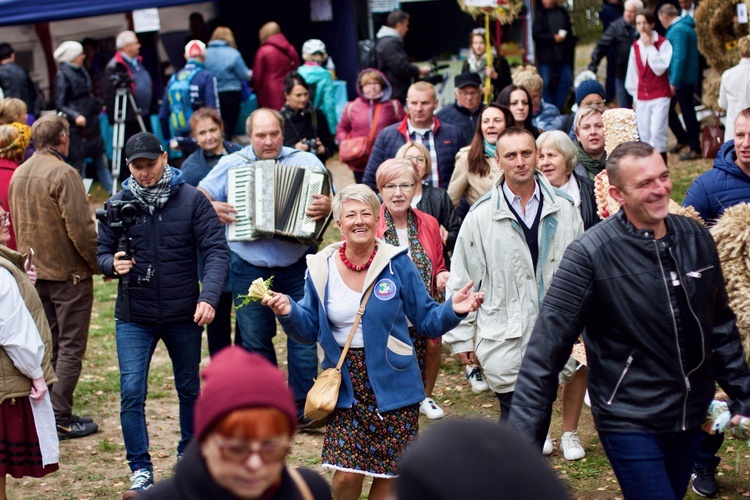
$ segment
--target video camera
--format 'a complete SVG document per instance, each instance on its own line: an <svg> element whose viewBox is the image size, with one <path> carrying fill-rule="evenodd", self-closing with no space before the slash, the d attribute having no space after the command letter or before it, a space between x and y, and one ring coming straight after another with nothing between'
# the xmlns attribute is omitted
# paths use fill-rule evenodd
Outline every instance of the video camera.
<svg viewBox="0 0 750 500"><path fill-rule="evenodd" d="M133 81L131 77L126 73L119 73L115 72L110 75L109 79L109 83L112 87L117 88L127 88L129 89Z"/></svg>
<svg viewBox="0 0 750 500"><path fill-rule="evenodd" d="M451 67L448 65L438 65L434 59L430 59L429 62L430 71L425 75L417 78L418 81L425 81L433 85L437 85L441 84L446 80L446 76L440 72L448 69Z"/></svg>
<svg viewBox="0 0 750 500"><path fill-rule="evenodd" d="M131 201L121 200L110 200L108 203L108 208L96 209L96 216L98 220L108 223L112 227L122 227L128 229L134 225L141 216L141 209L140 205Z"/></svg>

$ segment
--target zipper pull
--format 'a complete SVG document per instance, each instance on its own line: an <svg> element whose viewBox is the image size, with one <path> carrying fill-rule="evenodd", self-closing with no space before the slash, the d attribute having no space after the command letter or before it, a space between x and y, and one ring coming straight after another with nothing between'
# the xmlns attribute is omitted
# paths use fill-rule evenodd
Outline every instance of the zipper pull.
<svg viewBox="0 0 750 500"><path fill-rule="evenodd" d="M381 414L380 414L378 409L376 409L376 414L381 421L384 421L384 419Z"/></svg>
<svg viewBox="0 0 750 500"><path fill-rule="evenodd" d="M672 286L676 287L680 285L680 281L676 272L672 271L670 271L670 278Z"/></svg>
<svg viewBox="0 0 750 500"><path fill-rule="evenodd" d="M686 384L686 388L688 392L691 390L691 384L688 377L686 375L685 380Z"/></svg>

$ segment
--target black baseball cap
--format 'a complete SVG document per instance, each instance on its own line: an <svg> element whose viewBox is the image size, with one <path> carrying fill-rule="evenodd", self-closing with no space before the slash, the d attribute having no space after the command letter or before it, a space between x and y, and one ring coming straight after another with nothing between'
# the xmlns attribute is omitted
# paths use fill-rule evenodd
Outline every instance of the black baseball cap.
<svg viewBox="0 0 750 500"><path fill-rule="evenodd" d="M477 73L469 72L459 74L454 77L454 82L455 88L461 89L468 86L482 87L482 79Z"/></svg>
<svg viewBox="0 0 750 500"><path fill-rule="evenodd" d="M154 160L164 154L164 150L162 144L156 136L150 133L144 132L140 132L129 138L125 146L125 150L126 164L128 165L137 159L144 158Z"/></svg>

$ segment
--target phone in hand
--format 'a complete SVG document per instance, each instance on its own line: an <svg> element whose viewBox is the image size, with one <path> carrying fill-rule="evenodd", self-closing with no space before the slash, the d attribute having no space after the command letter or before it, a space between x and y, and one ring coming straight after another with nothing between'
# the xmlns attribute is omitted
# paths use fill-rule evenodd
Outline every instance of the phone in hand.
<svg viewBox="0 0 750 500"><path fill-rule="evenodd" d="M33 258L35 254L34 248L30 247L28 253L28 257L25 263L25 270L28 271L30 270L33 262Z"/></svg>

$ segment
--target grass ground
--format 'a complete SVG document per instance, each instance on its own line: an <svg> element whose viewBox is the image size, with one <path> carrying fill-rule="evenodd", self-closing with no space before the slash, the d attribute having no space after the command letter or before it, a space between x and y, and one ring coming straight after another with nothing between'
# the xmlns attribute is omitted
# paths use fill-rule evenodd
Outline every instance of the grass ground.
<svg viewBox="0 0 750 500"><path fill-rule="evenodd" d="M10 499L73 499L118 498L129 485L127 465L119 420L119 375L116 356L113 313L116 287L114 282L104 282L98 276L95 282L95 300L88 349L83 368L83 373L75 394L75 406L77 414L92 416L100 425L100 432L86 438L61 442L60 471L41 479L7 479ZM586 458L575 462L565 461L557 449L560 437L561 409L556 403L550 432L555 440L555 450L548 461L569 487L573 496L579 499L616 499L622 496L613 473L596 435L589 409L584 407L578 434L587 453ZM179 437L177 414L177 400L170 363L161 343L155 352L149 376L149 397L146 408L151 447L157 481L171 475L176 460L175 447ZM498 415L497 401L491 393L474 394L465 380L462 367L456 359L444 353L441 371L435 390L435 399L446 411L447 419L476 418L496 419ZM718 471L722 499L739 499L750 497L750 449L747 444L728 438L721 451L722 463ZM330 476L320 468L320 455L323 439L321 432L296 435L290 460L291 464L315 468ZM688 186L698 174L710 168L711 162L706 159L680 163L675 155L670 155L669 161L674 184L673 198L680 203ZM334 161L330 165L337 187L353 181L351 174L343 164ZM285 337L281 333L277 338L277 349L280 360L285 360ZM95 202L106 199L106 194L95 186L92 197ZM421 416L420 424L425 428L436 424ZM336 229L332 228L327 236L329 240L337 239ZM203 366L209 361L204 341ZM699 498L690 492L686 498Z"/></svg>

